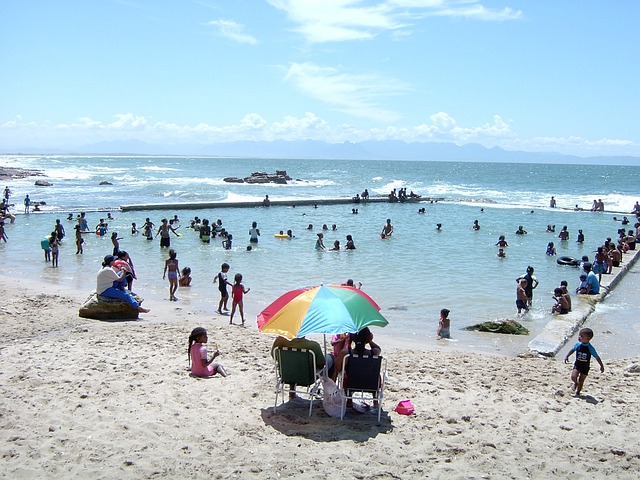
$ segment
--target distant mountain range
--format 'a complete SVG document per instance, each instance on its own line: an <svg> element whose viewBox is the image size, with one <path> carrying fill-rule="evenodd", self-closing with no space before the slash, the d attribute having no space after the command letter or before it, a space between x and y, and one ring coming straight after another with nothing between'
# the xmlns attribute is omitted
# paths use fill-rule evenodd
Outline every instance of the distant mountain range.
<svg viewBox="0 0 640 480"><path fill-rule="evenodd" d="M453 161L459 162L538 163L608 165L640 165L640 157L624 156L611 156L581 157L556 153L543 153L516 151L508 151L498 147L487 148L479 144L467 144L460 146L455 144L434 142L424 143L408 143L401 141L368 141L356 143L347 142L338 144L332 144L320 141L279 141L266 142L244 141L211 144L206 146L181 144L177 145L151 144L135 140L125 141L100 142L66 150L23 149L4 153L51 154L167 155L217 156L222 157L278 158L288 159L305 158L359 160Z"/></svg>

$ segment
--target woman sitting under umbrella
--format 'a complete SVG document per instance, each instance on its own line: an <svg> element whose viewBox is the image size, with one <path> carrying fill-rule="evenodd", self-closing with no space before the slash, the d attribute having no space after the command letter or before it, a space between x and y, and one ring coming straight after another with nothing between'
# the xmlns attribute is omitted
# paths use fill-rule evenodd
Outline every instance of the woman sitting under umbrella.
<svg viewBox="0 0 640 480"><path fill-rule="evenodd" d="M366 327L354 334L350 334L348 341L348 345L337 355L334 371L332 378L335 381L339 372L341 372L345 359L349 354L354 353L363 356L363 355L374 356L380 355L382 349L373 340L373 335L369 328ZM352 344L356 344L355 345L352 350ZM367 349L367 344L370 348Z"/></svg>

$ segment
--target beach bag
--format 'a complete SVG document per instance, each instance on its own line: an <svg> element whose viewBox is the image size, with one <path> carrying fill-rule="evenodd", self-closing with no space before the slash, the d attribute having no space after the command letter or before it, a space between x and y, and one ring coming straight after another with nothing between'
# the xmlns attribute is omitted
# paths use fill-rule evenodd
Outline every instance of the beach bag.
<svg viewBox="0 0 640 480"><path fill-rule="evenodd" d="M346 402L343 402L344 395L341 389L338 388L335 382L328 377L322 377L323 389L323 407L325 411L330 417L341 418L346 410Z"/></svg>

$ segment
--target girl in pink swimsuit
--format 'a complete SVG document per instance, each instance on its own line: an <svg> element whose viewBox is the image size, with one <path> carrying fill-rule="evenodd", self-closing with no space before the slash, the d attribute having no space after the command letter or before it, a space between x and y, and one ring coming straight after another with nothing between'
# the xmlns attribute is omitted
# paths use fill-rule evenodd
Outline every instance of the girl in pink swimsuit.
<svg viewBox="0 0 640 480"><path fill-rule="evenodd" d="M217 349L210 360L208 358L206 345L208 338L206 330L202 327L196 327L191 333L189 337L189 344L188 351L192 375L198 377L209 377L219 373L223 378L227 376L226 372L222 365L214 362L214 359L222 353Z"/></svg>

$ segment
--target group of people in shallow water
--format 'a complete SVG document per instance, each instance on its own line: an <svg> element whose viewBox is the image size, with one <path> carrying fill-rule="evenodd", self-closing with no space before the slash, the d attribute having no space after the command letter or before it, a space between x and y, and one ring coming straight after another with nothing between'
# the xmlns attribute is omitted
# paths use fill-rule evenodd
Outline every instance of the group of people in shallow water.
<svg viewBox="0 0 640 480"><path fill-rule="evenodd" d="M609 237L597 248L595 256L592 262L586 254L580 261L565 257L558 260L558 264L579 266L584 271L579 276L580 282L574 293L581 295L598 295L601 290L602 275L613 273L613 267L620 267L623 258L623 254L636 249L636 245L640 240L640 214L638 220L635 224L635 230L619 229L617 242ZM533 291L538 285L538 280L533 276L534 268L529 266L526 274L517 278L516 299L516 307L519 315L526 313L532 305ZM562 281L560 285L554 289L553 300L555 302L550 311L555 314L566 314L572 311L571 296L568 289L568 281ZM553 241L549 242L545 253L550 256L555 256L557 252ZM567 241L569 237L568 229L565 225L559 235L561 241ZM508 245L504 236L500 236L497 244L501 251ZM580 243L584 241L583 230L579 230L578 239ZM546 232L555 232L555 226L549 225Z"/></svg>

